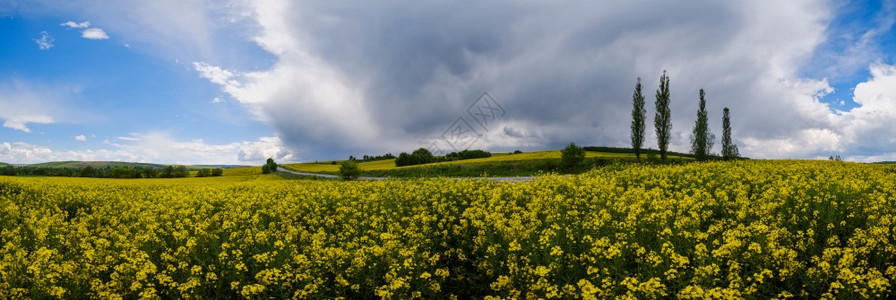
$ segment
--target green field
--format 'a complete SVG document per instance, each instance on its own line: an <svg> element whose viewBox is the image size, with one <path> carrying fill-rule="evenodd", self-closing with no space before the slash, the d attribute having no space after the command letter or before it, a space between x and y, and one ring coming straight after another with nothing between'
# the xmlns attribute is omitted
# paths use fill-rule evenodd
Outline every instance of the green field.
<svg viewBox="0 0 896 300"><path fill-rule="evenodd" d="M358 163L364 176L404 177L453 176L479 176L485 174L491 176L524 176L533 175L543 172L555 171L561 157L561 150L549 150L515 154L503 153L493 153L491 157L432 163L428 164L396 167L394 159ZM339 162L326 161L281 165L291 170L317 173L336 174L340 168ZM586 151L586 165L603 165L616 161L636 161L635 155L630 153L614 153ZM689 161L694 160L689 157L669 155L669 160L674 161ZM646 159L648 155L642 155L642 159Z"/></svg>

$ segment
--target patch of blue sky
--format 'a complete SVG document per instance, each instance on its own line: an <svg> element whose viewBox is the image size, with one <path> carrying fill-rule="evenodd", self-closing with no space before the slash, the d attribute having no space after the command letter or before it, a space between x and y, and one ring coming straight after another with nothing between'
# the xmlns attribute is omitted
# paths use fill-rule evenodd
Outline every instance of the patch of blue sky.
<svg viewBox="0 0 896 300"><path fill-rule="evenodd" d="M869 0L867 1L851 1L837 3L834 8L834 15L827 28L826 39L816 50L803 69L803 76L818 79L827 78L829 85L835 90L820 99L823 103L827 103L832 110L848 111L859 106L853 100L854 89L856 85L870 79L869 66L876 63L892 64L896 63L896 39L892 30L896 16L896 1L882 0Z"/></svg>
<svg viewBox="0 0 896 300"><path fill-rule="evenodd" d="M130 45L111 34L109 39L95 40L82 38L82 30L59 25L71 19L42 16L23 18L6 16L0 18L0 34L4 42L0 44L0 76L7 85L23 84L36 89L59 89L54 103L65 105L69 112L62 118L56 117L52 124L28 124L31 133L3 128L5 139L33 144L48 145L74 150L96 147L97 143L133 132L168 132L182 140L201 139L207 143L230 143L236 141L251 140L272 134L270 128L254 119L240 104L226 97L219 87L198 76L190 61L163 59L136 45ZM243 42L234 50L228 50L222 61L255 61L238 66L253 71L257 68L267 68L271 63L266 53L251 42ZM247 53L259 59L237 59L235 52ZM52 46L43 48L36 42L45 36ZM87 141L78 141L73 137L84 134Z"/></svg>

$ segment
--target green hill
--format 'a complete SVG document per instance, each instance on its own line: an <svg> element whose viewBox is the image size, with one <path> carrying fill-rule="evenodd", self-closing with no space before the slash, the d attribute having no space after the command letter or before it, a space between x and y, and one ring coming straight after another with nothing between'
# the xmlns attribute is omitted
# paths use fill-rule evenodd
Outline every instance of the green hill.
<svg viewBox="0 0 896 300"><path fill-rule="evenodd" d="M89 166L95 168L155 168L159 169L167 167L169 165L178 165L176 164L166 164L144 163L131 162L111 161L58 161L56 162L50 162L25 165L20 165L21 167L38 168L83 168ZM196 170L212 168L220 168L224 169L248 167L244 165L184 165L190 170ZM5 163L0 163L0 166L9 165Z"/></svg>
<svg viewBox="0 0 896 300"><path fill-rule="evenodd" d="M405 177L458 176L462 177L487 175L492 176L521 176L534 175L540 172L558 171L560 164L561 150L547 150L514 154L506 153L492 153L492 157L450 161L426 164L396 167L394 159L358 163L363 176ZM636 161L635 154L625 152L623 148L606 148L613 152L586 151L585 166L597 166L610 164L616 161ZM282 166L292 170L306 172L333 174L338 172L342 160L332 161L286 164ZM692 157L678 153L669 153L669 162L676 162L693 161ZM642 154L642 160L657 161L650 155ZM584 147L587 149L595 147Z"/></svg>
<svg viewBox="0 0 896 300"><path fill-rule="evenodd" d="M136 167L145 168L163 168L167 165L144 163L127 162L111 161L60 161L58 162L50 162L27 165L23 165L26 167L41 168L83 168L89 166L96 168L138 168Z"/></svg>

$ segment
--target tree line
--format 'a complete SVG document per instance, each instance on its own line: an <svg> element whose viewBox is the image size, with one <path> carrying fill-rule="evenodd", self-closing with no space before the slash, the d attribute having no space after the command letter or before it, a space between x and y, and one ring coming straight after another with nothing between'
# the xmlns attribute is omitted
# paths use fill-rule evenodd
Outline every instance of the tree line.
<svg viewBox="0 0 896 300"><path fill-rule="evenodd" d="M435 156L427 149L421 147L410 154L403 152L396 158L395 163L396 166L403 166L425 164L439 162L460 160L478 158L485 158L493 156L490 152L482 150L464 150L457 152L453 152L449 153L444 156Z"/></svg>
<svg viewBox="0 0 896 300"><path fill-rule="evenodd" d="M187 167L182 165L176 166L170 165L163 168L141 167L127 168L129 167L98 167L86 166L82 168L72 167L42 167L14 166L8 165L0 169L0 175L17 176L45 176L68 177L111 178L178 178L189 177L190 171ZM196 177L223 176L223 168L198 169Z"/></svg>
<svg viewBox="0 0 896 300"><path fill-rule="evenodd" d="M655 97L655 107L654 124L658 147L661 160L666 160L672 127L671 118L669 83L669 77L664 70ZM713 157L712 150L715 140L715 136L709 128L704 89L700 89L697 116L693 130L690 136L691 144L691 152L699 162ZM631 135L631 145L635 153L636 158L640 160L640 156L644 144L645 136L646 119L645 98L642 93L642 84L639 76L635 86L632 98L633 107L632 112ZM723 110L723 121L722 146L721 157L726 160L734 159L739 157L738 147L731 141L730 110L726 106Z"/></svg>

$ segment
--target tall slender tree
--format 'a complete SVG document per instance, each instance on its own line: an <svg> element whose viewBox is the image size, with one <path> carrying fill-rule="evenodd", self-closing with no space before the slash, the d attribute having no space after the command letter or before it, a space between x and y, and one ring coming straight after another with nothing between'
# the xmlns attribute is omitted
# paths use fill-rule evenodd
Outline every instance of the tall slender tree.
<svg viewBox="0 0 896 300"><path fill-rule="evenodd" d="M732 142L731 137L731 131L729 115L729 108L725 107L723 111L723 122L722 151L722 157L726 160L734 159L739 157L738 147Z"/></svg>
<svg viewBox="0 0 896 300"><path fill-rule="evenodd" d="M645 133L645 117L646 113L645 106L645 99L642 93L641 77L638 77L633 96L632 122L631 125L631 145L635 153L638 160L640 160L641 149L644 141Z"/></svg>
<svg viewBox="0 0 896 300"><path fill-rule="evenodd" d="M661 160L666 160L667 154L667 150L670 138L672 125L671 122L670 96L669 89L669 79L664 69L660 82L660 86L656 93L656 99L655 103L656 109L654 123L657 137L658 147L661 156Z"/></svg>
<svg viewBox="0 0 896 300"><path fill-rule="evenodd" d="M699 107L697 113L697 117L691 138L691 151L695 156L698 161L706 160L709 156L716 137L709 130L708 118L706 108L705 93L703 89L699 89Z"/></svg>

